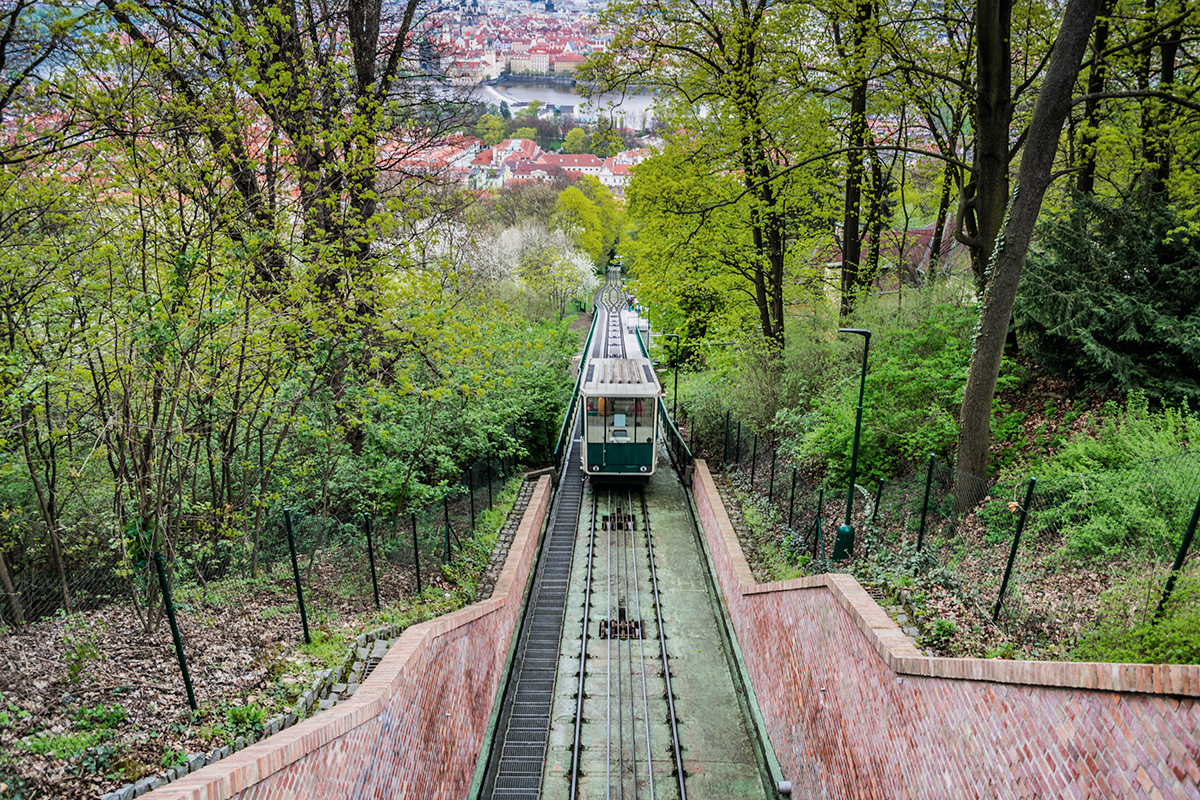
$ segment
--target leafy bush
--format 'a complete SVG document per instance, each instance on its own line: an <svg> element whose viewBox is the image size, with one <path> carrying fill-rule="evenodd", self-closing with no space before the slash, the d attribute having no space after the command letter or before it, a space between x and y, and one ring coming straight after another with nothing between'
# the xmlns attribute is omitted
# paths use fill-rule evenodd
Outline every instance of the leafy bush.
<svg viewBox="0 0 1200 800"><path fill-rule="evenodd" d="M1152 192L1140 191L1121 201L1076 194L1070 213L1042 227L1042 249L1033 251L1022 273L1014 319L1019 338L1038 361L1059 372L1078 374L1093 382L1127 391L1139 389L1154 397L1200 402L1200 303L1200 246L1187 236L1171 234L1181 226L1180 214Z"/></svg>
<svg viewBox="0 0 1200 800"><path fill-rule="evenodd" d="M66 759L75 757L80 755L90 748L111 737L112 732L104 730L76 733L67 733L55 735L37 735L21 740L21 745L36 755L47 756L57 759Z"/></svg>
<svg viewBox="0 0 1200 800"><path fill-rule="evenodd" d="M947 461L957 440L958 427L955 416L965 383L970 355L970 337L977 313L973 307L933 288L903 309L886 308L881 302L866 302L853 324L872 330L859 461L861 475L865 478L886 477L907 471L933 453ZM814 333L825 341L831 355L823 386L817 385L808 401L779 411L774 423L791 455L818 468L827 466L834 481L846 477L852 451L862 354L862 339L842 336L829 341L832 330Z"/></svg>
<svg viewBox="0 0 1200 800"><path fill-rule="evenodd" d="M267 711L254 703L245 705L231 705L226 708L226 718L228 729L234 738L261 731L263 724L267 718Z"/></svg>
<svg viewBox="0 0 1200 800"><path fill-rule="evenodd" d="M1155 619L1154 615L1163 585L1162 571L1151 569L1132 574L1105 593L1101 599L1101 612L1094 631L1084 636L1071 655L1074 659L1089 661L1170 664L1200 664L1200 577L1193 568L1192 572L1181 575L1161 619Z"/></svg>
<svg viewBox="0 0 1200 800"><path fill-rule="evenodd" d="M1187 445L1200 441L1200 416L1185 409L1168 407L1156 412L1150 409L1145 395L1135 391L1122 409L1110 402L1096 437L1076 436L1059 453L1039 465L1040 483L1035 495L1034 533L1048 531L1061 538L1061 556L1071 559L1139 555L1160 560L1172 558L1200 492L1200 453L1184 450Z"/></svg>

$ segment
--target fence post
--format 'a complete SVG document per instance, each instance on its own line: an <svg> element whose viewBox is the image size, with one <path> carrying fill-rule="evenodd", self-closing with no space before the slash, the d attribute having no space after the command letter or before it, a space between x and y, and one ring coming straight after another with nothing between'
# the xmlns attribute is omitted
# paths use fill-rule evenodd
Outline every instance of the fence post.
<svg viewBox="0 0 1200 800"><path fill-rule="evenodd" d="M878 478L877 490L870 523L872 527L875 525L881 500L881 497L884 485L884 479Z"/></svg>
<svg viewBox="0 0 1200 800"><path fill-rule="evenodd" d="M376 567L373 552L372 535L372 521L369 513L364 512L365 525L367 545L375 605L378 611L380 608L380 603L377 579Z"/></svg>
<svg viewBox="0 0 1200 800"><path fill-rule="evenodd" d="M286 534L288 541L299 608L300 610L305 644L311 643L306 611L303 596L300 576L295 548L290 509L285 509L284 513Z"/></svg>
<svg viewBox="0 0 1200 800"><path fill-rule="evenodd" d="M751 474L750 479L750 491L754 490L757 454L757 444L758 440L757 433L753 433L753 437Z"/></svg>
<svg viewBox="0 0 1200 800"><path fill-rule="evenodd" d="M797 471L795 467L792 468L792 477L789 503L788 526L791 529L793 517L795 494L795 488L797 476Z"/></svg>
<svg viewBox="0 0 1200 800"><path fill-rule="evenodd" d="M473 480L473 468L469 466L466 474L468 487L470 515L472 535L475 531L476 523L474 505Z"/></svg>
<svg viewBox="0 0 1200 800"><path fill-rule="evenodd" d="M165 573L163 556L156 551L153 555L156 566L161 589L177 655L190 707L193 711L197 710L197 704L186 661L183 644L179 631L174 607Z"/></svg>
<svg viewBox="0 0 1200 800"><path fill-rule="evenodd" d="M768 501L769 503L773 501L773 486L775 473L777 453L777 449L772 448L772 456L770 476L769 482Z"/></svg>
<svg viewBox="0 0 1200 800"><path fill-rule="evenodd" d="M1175 560L1165 586L1163 594L1156 609L1155 616L1156 621L1162 617L1166 605L1174 588L1178 572L1182 567L1188 551L1192 542L1197 525L1200 520L1200 500L1199 498L1183 538Z"/></svg>
<svg viewBox="0 0 1200 800"><path fill-rule="evenodd" d="M449 564L451 559L450 550L451 544L450 540L451 534L448 505L448 495L444 495L443 499L444 507L445 537L445 541L443 559L443 564Z"/></svg>
<svg viewBox="0 0 1200 800"><path fill-rule="evenodd" d="M818 492L818 498L816 510L816 515L813 527L814 532L812 558L817 558L818 538L823 539L821 527L821 520L820 518L823 505L823 496L824 490L822 486ZM824 552L823 541L821 541L821 557L824 558Z"/></svg>
<svg viewBox="0 0 1200 800"><path fill-rule="evenodd" d="M727 466L729 462L730 425L730 413L728 410L725 417L724 440L724 455L725 453L724 461Z"/></svg>
<svg viewBox="0 0 1200 800"><path fill-rule="evenodd" d="M417 525L415 511L410 512L413 538L414 556L414 561L416 572L417 594L421 594L421 581L419 559L419 546L417 534Z"/></svg>
<svg viewBox="0 0 1200 800"><path fill-rule="evenodd" d="M1036 478L1031 476L1024 502L1020 509L1020 513L1010 553L995 607L993 613L993 623L997 620L998 616L1010 577L1018 547L1036 482Z"/></svg>
<svg viewBox="0 0 1200 800"><path fill-rule="evenodd" d="M933 470L935 459L935 455L931 453L928 459L927 476L925 487L921 519L916 550L917 552L921 552L926 525L927 513Z"/></svg>

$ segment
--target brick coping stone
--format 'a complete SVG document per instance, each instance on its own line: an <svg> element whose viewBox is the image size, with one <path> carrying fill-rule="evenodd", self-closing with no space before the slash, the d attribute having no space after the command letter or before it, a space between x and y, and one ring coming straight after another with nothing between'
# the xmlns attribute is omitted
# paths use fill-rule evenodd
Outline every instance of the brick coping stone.
<svg viewBox="0 0 1200 800"><path fill-rule="evenodd" d="M831 573L763 584L756 583L706 463L697 458L692 492L711 509L731 569L738 582L737 591L744 596L773 593L827 589L852 619L887 665L897 674L1010 684L1189 697L1200 697L1200 665L1174 665L1089 662L1033 661L991 659L931 657L922 655L900 628L851 575Z"/></svg>
<svg viewBox="0 0 1200 800"><path fill-rule="evenodd" d="M225 800L247 789L343 736L380 714L390 699L398 693L406 681L415 679L416 656L438 639L478 619L502 610L508 602L510 593L523 593L543 520L549 504L551 479L543 476L538 481L524 514L491 598L408 628L388 651L386 656L352 696L333 707L243 750L145 795L152 800Z"/></svg>

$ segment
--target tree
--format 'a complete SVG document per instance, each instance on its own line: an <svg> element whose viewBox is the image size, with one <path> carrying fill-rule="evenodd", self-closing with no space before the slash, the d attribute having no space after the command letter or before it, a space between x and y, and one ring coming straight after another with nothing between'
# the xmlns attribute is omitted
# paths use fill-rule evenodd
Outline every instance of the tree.
<svg viewBox="0 0 1200 800"><path fill-rule="evenodd" d="M956 464L959 474L982 478L986 476L993 399L1021 272L1042 201L1052 178L1051 170L1069 105L1062 100L1071 95L1096 16L1098 0L1070 0L1066 7L1023 144L1018 180L997 238L1001 244L992 250L987 274L988 286L983 294L978 328L960 415L960 437ZM979 36L1000 47L1007 38L1005 9L992 7L1007 0L984 0L979 5L980 15L996 15L1002 29ZM981 86L989 86L1008 75L1008 64L997 64L994 52L978 60ZM979 498L960 480L955 497L960 509L969 507ZM1007 91L996 87L987 92L989 97L1007 96Z"/></svg>
<svg viewBox="0 0 1200 800"><path fill-rule="evenodd" d="M475 126L476 135L485 142L484 143L490 147L498 144L505 139L504 122L499 118L492 115L482 115Z"/></svg>
<svg viewBox="0 0 1200 800"><path fill-rule="evenodd" d="M616 127L611 119L602 117L594 127L591 137L591 151L600 158L605 158L615 155L623 150L625 143L620 131Z"/></svg>
<svg viewBox="0 0 1200 800"><path fill-rule="evenodd" d="M586 140L586 134L584 130L580 128L572 128L566 135L563 142L563 152L571 154L577 154L586 152L585 148Z"/></svg>
<svg viewBox="0 0 1200 800"><path fill-rule="evenodd" d="M725 334L756 328L766 342L771 306L762 302L761 263L753 232L750 204L737 202L745 188L738 176L717 172L694 156L690 149L669 146L663 153L638 164L626 192L629 214L640 225L620 248L634 278L634 289L665 329L679 332L720 330ZM810 184L797 173L779 184L780 210L787 223L785 234L791 242L783 272L788 304L824 296L821 279L827 259L828 233L836 207L831 194L822 195L818 188L832 184L828 179ZM696 208L707 209L704 213L688 213Z"/></svg>
<svg viewBox="0 0 1200 800"><path fill-rule="evenodd" d="M566 302L573 296L591 291L598 285L588 257L576 249L571 232L560 228L549 228L542 220L529 219L507 228L494 237L491 251L486 257L497 265L498 271L520 281L527 296L546 299L560 320L565 313Z"/></svg>
<svg viewBox="0 0 1200 800"><path fill-rule="evenodd" d="M317 294L331 307L348 306L356 316L369 315L376 214L381 210L379 177L387 162L381 158L382 130L387 129L404 145L391 148L396 161L461 125L449 108L471 108L422 82L404 80L404 72L425 56L413 34L421 22L421 0L408 0L394 8L375 1L341 0L328 6L269 0L261 3L193 5L172 0L148 0L139 4L101 0L108 16L152 58L181 113L200 121L210 150L218 155L242 206L237 235L243 242L277 239L276 202L284 177L297 191L304 236L302 259L321 264L308 272ZM269 186L262 181L242 98L271 124L273 150L288 168L266 170ZM280 244L267 245L257 265L260 279L276 292L290 271Z"/></svg>
<svg viewBox="0 0 1200 800"><path fill-rule="evenodd" d="M513 131L510 138L515 139L520 139L537 140L537 132L534 128L528 127L521 127Z"/></svg>
<svg viewBox="0 0 1200 800"><path fill-rule="evenodd" d="M1190 237L1163 233L1184 229L1180 213L1147 180L1129 198L1111 199L1084 194L1076 197L1069 212L1044 226L1040 245L1027 261L1021 275L1015 312L1016 330L1024 350L1050 369L1081 376L1096 384L1114 387L1124 392L1138 390L1158 400L1200 402L1200 355L1194 347L1200 336L1200 249Z"/></svg>
<svg viewBox="0 0 1200 800"><path fill-rule="evenodd" d="M60 67L72 58L64 52L78 31L85 30L93 15L92 11L56 1L13 0L0 6L0 125L5 131L4 141L0 145L0 164L18 163L38 157L48 152L88 141L91 133L69 114L70 106L66 101L48 105L47 100L63 100L78 92ZM19 108L24 113L12 114L13 108Z"/></svg>
<svg viewBox="0 0 1200 800"><path fill-rule="evenodd" d="M499 108L500 116L505 120L509 120L512 116L510 108L505 100L501 100Z"/></svg>
<svg viewBox="0 0 1200 800"><path fill-rule="evenodd" d="M541 100L537 99L533 99L527 103L525 107L519 111L515 118L519 119L536 118L543 104Z"/></svg>
<svg viewBox="0 0 1200 800"><path fill-rule="evenodd" d="M585 255L574 250L564 251L559 248L548 247L531 249L524 254L518 266L518 274L529 291L544 294L556 311L560 321L565 316L566 304L570 298L594 289L597 283L589 261Z"/></svg>
<svg viewBox="0 0 1200 800"><path fill-rule="evenodd" d="M598 267L604 264L607 251L606 232L600 211L592 201L577 186L569 186L558 195L554 214L551 219L551 226L568 234L578 248L587 254Z"/></svg>
<svg viewBox="0 0 1200 800"><path fill-rule="evenodd" d="M746 213L729 216L744 225L752 249L741 256L752 279L762 335L775 348L784 345L785 276L790 212L781 180L787 175L804 184L803 168L822 149L829 133L826 114L809 97L797 97L778 79L788 61L781 56L782 44L793 42L800 31L794 27L796 10L775 7L767 1L699 3L686 0L620 1L608 4L601 22L617 32L609 49L595 56L583 73L601 90L618 90L635 83L663 91L666 98L657 110L669 127L683 133L672 141L675 164L694 159L716 174L740 175L742 191L721 196L723 202L742 206ZM706 199L689 208L664 198L661 207L689 215L714 206ZM594 153L602 154L594 133Z"/></svg>
<svg viewBox="0 0 1200 800"><path fill-rule="evenodd" d="M601 249L603 262L607 263L613 257L625 220L625 214L616 202L611 191L594 176L584 175L577 180L576 187L595 205L599 218L599 229L602 242ZM603 266L599 262L596 266Z"/></svg>

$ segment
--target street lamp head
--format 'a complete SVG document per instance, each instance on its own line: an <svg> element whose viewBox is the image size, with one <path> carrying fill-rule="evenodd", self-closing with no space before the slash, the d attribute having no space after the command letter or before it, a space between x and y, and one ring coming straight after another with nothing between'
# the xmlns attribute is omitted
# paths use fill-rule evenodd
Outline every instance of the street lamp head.
<svg viewBox="0 0 1200 800"><path fill-rule="evenodd" d="M866 329L843 328L839 328L839 333L850 333L864 336L869 341L871 335L871 331Z"/></svg>

